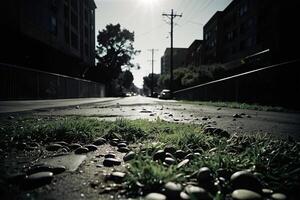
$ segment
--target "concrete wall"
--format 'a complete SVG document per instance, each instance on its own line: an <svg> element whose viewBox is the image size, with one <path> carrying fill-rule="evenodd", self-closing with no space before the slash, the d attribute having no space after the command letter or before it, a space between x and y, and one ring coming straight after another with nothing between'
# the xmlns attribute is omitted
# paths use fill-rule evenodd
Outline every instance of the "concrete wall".
<svg viewBox="0 0 300 200"><path fill-rule="evenodd" d="M105 97L105 86L102 84L90 81L46 72L10 65L0 63L0 100L21 99L46 99L69 98L99 97Z"/></svg>
<svg viewBox="0 0 300 200"><path fill-rule="evenodd" d="M211 101L229 101L249 103L256 103L264 105L274 105L284 106L290 108L300 108L300 79L299 75L300 70L299 66L300 62L296 62L279 64L241 74L200 85L174 92L174 97L177 99L188 100Z"/></svg>

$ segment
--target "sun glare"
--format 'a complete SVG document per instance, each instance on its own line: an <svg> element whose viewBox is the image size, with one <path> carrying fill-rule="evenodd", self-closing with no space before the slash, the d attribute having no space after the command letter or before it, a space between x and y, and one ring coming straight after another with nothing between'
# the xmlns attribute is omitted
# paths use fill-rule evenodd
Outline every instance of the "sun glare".
<svg viewBox="0 0 300 200"><path fill-rule="evenodd" d="M152 5L156 4L158 0L139 0L142 4L150 6L151 5Z"/></svg>

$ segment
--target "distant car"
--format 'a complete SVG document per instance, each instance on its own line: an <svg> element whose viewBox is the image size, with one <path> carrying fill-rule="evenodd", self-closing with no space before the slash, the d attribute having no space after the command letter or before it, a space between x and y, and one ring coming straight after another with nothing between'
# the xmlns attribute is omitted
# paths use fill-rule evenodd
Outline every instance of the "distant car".
<svg viewBox="0 0 300 200"><path fill-rule="evenodd" d="M157 98L159 95L157 92L153 92L152 97Z"/></svg>
<svg viewBox="0 0 300 200"><path fill-rule="evenodd" d="M171 99L171 91L170 90L164 89L164 91L163 89L158 97L160 99Z"/></svg>

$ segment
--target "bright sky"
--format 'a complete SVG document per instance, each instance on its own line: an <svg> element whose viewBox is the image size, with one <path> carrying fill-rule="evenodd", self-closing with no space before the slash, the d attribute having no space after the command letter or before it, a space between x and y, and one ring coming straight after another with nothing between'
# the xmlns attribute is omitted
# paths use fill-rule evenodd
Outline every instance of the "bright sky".
<svg viewBox="0 0 300 200"><path fill-rule="evenodd" d="M143 83L143 77L151 73L151 53L148 49L159 49L155 53L154 57L155 61L154 66L154 73L160 73L160 59L167 47L170 47L170 39L169 34L170 30L169 19L161 15L164 13L170 13L172 8L176 14L183 14L181 18L177 17L174 21L174 47L182 47L186 48L196 39L203 39L203 26L217 10L222 10L233 0L94 0L97 6L96 13L96 35L98 34L98 30L104 29L106 25L111 23L114 24L120 23L121 27L135 32L135 38L134 47L142 52L134 59L133 63L138 63L142 66L140 70L131 70L134 76L134 84L142 89Z"/></svg>

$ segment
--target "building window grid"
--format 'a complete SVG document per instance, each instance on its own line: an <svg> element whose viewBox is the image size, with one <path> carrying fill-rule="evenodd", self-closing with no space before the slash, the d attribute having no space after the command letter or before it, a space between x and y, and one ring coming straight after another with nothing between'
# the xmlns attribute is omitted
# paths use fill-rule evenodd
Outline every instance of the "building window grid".
<svg viewBox="0 0 300 200"><path fill-rule="evenodd" d="M78 30L78 15L72 11L71 12L71 23L72 27L76 30Z"/></svg>
<svg viewBox="0 0 300 200"><path fill-rule="evenodd" d="M71 45L74 49L78 49L78 35L72 31L71 34Z"/></svg>
<svg viewBox="0 0 300 200"><path fill-rule="evenodd" d="M243 4L239 9L239 16L241 17L245 15L248 11L248 7L247 3Z"/></svg>
<svg viewBox="0 0 300 200"><path fill-rule="evenodd" d="M50 18L50 25L49 30L52 34L57 35L57 18L56 17L52 15Z"/></svg>

